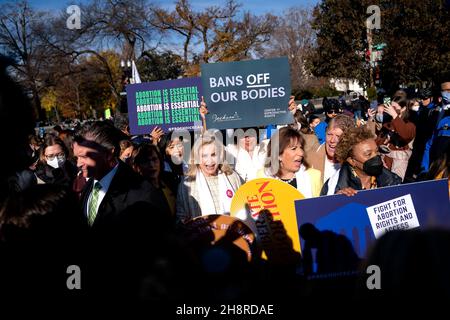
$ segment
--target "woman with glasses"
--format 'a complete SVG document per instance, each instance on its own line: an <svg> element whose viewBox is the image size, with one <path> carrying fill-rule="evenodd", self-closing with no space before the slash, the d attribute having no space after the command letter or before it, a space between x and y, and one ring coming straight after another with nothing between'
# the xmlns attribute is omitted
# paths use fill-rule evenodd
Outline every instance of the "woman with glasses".
<svg viewBox="0 0 450 320"><path fill-rule="evenodd" d="M39 163L36 169L35 174L37 178L38 184L45 184L50 183L72 188L72 184L77 174L77 170L74 164L67 160L69 152L63 141L56 137L48 135L46 138L43 145Z"/></svg>

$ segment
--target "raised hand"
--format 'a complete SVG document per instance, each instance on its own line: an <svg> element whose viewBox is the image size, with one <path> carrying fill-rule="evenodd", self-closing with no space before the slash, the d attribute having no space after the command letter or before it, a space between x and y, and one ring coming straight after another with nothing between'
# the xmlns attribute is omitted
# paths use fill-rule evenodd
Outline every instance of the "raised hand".
<svg viewBox="0 0 450 320"><path fill-rule="evenodd" d="M291 113L295 113L296 109L297 109L297 105L295 101L295 97L294 96L290 96L289 104L288 105L288 109Z"/></svg>
<svg viewBox="0 0 450 320"><path fill-rule="evenodd" d="M377 111L371 108L370 107L367 111L368 117L370 119L374 119L375 115L376 115Z"/></svg>
<svg viewBox="0 0 450 320"><path fill-rule="evenodd" d="M160 128L155 126L150 134L150 135L152 139L152 143L155 145L159 142L160 138L164 135L164 131Z"/></svg>
<svg viewBox="0 0 450 320"><path fill-rule="evenodd" d="M205 119L206 114L210 113L209 112L207 108L206 101L205 103L203 95L201 99L200 110L199 108L200 115L203 120Z"/></svg>
<svg viewBox="0 0 450 320"><path fill-rule="evenodd" d="M385 112L390 115L391 115L393 119L397 118L398 116L398 114L396 110L392 105L393 104L384 104L384 112Z"/></svg>

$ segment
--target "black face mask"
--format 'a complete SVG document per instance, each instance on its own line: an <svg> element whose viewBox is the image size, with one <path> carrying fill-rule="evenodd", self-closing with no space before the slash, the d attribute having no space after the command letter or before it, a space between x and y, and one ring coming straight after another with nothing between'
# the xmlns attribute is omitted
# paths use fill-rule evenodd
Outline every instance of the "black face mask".
<svg viewBox="0 0 450 320"><path fill-rule="evenodd" d="M383 112L383 124L386 123L388 123L392 121L393 119L391 115L385 112Z"/></svg>
<svg viewBox="0 0 450 320"><path fill-rule="evenodd" d="M363 163L363 171L369 175L372 176L379 176L382 172L383 167L383 163L381 158L378 154L377 156L371 158Z"/></svg>

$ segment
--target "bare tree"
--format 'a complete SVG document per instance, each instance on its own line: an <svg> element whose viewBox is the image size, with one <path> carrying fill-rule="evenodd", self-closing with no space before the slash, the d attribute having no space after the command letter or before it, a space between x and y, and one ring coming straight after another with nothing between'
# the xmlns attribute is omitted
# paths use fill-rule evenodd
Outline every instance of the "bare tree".
<svg viewBox="0 0 450 320"><path fill-rule="evenodd" d="M253 15L246 11L243 16L242 20L232 20L222 27L217 29L216 32L215 44L213 48L217 61L227 61L240 60L252 57L252 53L259 54L263 49L263 44L267 43L270 39L277 22L277 18L271 14L267 14L263 16L257 16Z"/></svg>
<svg viewBox="0 0 450 320"><path fill-rule="evenodd" d="M96 41L104 48L110 45L122 47L122 54L124 59L134 59L138 56L145 50L145 46L151 39L155 30L151 22L153 12L151 3L146 0L96 0L81 6L83 14L83 23L87 23L87 29L91 34L95 36ZM139 50L137 55L136 53L137 46Z"/></svg>
<svg viewBox="0 0 450 320"><path fill-rule="evenodd" d="M36 114L39 118L43 118L43 114L40 101L40 94L42 89L48 84L49 78L49 59L47 59L49 55L48 49L39 39L36 35L39 23L47 18L47 13L33 11L26 1L4 3L0 7L0 48L2 53L12 58L15 62L12 66L17 79L21 82L24 87L30 90Z"/></svg>
<svg viewBox="0 0 450 320"><path fill-rule="evenodd" d="M154 9L154 25L164 32L171 31L183 37L183 58L185 66L185 74L195 73L198 68L199 62L224 61L240 60L251 57L252 52L261 50L262 44L268 41L276 22L276 18L269 14L262 17L256 16L246 12L240 17L239 12L241 5L234 0L228 0L223 7L211 6L199 12L194 11L187 0L178 0L175 10L171 12L163 9ZM194 72L187 70L189 66L194 68Z"/></svg>
<svg viewBox="0 0 450 320"><path fill-rule="evenodd" d="M153 8L154 17L153 24L154 26L163 32L170 31L174 32L183 38L183 60L186 65L188 62L189 46L194 36L196 25L196 16L187 0L180 0L176 3L176 7L173 12L160 8Z"/></svg>
<svg viewBox="0 0 450 320"><path fill-rule="evenodd" d="M278 19L279 23L277 27L274 31L270 43L266 48L265 56L269 57L280 56L287 56L289 60L291 68L292 87L297 89L306 87L311 77L306 70L305 65L307 55L311 50L315 41L315 33L311 26L312 16L312 10L298 7L288 9L284 14L283 17Z"/></svg>

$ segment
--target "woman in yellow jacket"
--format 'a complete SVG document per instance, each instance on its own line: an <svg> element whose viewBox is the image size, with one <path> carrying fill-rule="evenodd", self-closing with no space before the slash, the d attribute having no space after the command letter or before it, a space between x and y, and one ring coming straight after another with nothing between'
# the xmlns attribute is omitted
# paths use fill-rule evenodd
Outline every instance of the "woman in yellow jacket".
<svg viewBox="0 0 450 320"><path fill-rule="evenodd" d="M285 127L278 130L272 137L268 146L265 168L258 172L258 178L267 177L278 179L291 185L301 192L307 198L316 197L320 195L321 186L321 174L319 170L310 168L304 160L304 149L305 141L298 131L288 127Z"/></svg>

